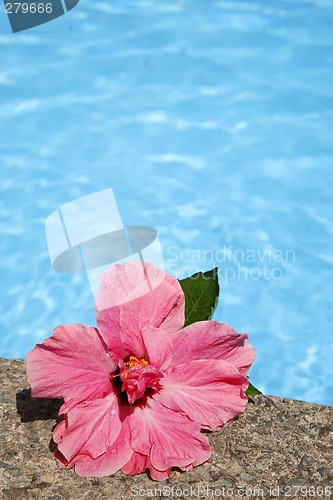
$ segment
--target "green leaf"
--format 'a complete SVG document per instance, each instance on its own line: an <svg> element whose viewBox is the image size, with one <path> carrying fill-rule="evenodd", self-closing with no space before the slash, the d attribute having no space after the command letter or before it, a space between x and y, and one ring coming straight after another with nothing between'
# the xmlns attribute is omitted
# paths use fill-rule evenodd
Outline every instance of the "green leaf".
<svg viewBox="0 0 333 500"><path fill-rule="evenodd" d="M217 305L219 295L218 272L218 268L215 268L206 272L199 272L194 274L188 278L179 281L185 296L185 327L195 322L207 320L211 319Z"/></svg>
<svg viewBox="0 0 333 500"><path fill-rule="evenodd" d="M247 397L251 396L260 395L263 393L260 391L250 383L245 393Z"/></svg>

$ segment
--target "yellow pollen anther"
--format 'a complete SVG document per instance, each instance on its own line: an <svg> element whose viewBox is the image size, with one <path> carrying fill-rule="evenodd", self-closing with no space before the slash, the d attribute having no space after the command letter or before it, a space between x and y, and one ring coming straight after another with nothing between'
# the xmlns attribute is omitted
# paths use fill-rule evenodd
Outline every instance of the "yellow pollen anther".
<svg viewBox="0 0 333 500"><path fill-rule="evenodd" d="M128 360L125 362L125 366L122 369L122 379L124 380L128 379L129 375L130 372L139 369L143 368L145 366L149 365L149 362L143 358L140 359L135 356L130 356Z"/></svg>
<svg viewBox="0 0 333 500"><path fill-rule="evenodd" d="M140 367L140 368L149 364L148 361L143 358L139 359L138 358L134 356L130 356L128 362L127 360L126 364L130 369Z"/></svg>

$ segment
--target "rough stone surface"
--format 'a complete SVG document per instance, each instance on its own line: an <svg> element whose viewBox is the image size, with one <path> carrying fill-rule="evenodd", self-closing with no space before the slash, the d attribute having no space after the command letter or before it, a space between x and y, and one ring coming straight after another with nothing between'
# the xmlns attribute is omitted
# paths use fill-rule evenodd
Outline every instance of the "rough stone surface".
<svg viewBox="0 0 333 500"><path fill-rule="evenodd" d="M5 499L45 499L52 500L75 499L107 499L126 500L137 498L288 498L333 498L333 408L275 397L256 396L247 406L245 413L220 432L210 433L209 438L213 450L210 462L198 467L187 473L173 472L171 478L160 483L152 482L145 473L135 477L127 477L121 473L105 478L84 478L60 467L55 460L50 449L52 430L55 425L59 402L55 400L32 399L25 377L25 364L23 360L0 360L1 391L0 400L1 415L0 496Z"/></svg>

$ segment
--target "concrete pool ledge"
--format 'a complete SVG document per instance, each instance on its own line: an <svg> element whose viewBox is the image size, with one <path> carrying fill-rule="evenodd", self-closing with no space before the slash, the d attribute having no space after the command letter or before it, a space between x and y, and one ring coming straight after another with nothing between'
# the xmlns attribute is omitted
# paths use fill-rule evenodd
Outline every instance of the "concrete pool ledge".
<svg viewBox="0 0 333 500"><path fill-rule="evenodd" d="M25 361L0 359L1 392L0 397L1 421L0 498L16 498L61 500L66 499L95 499L104 498L120 500L128 500L132 498L273 498L327 498L333 494L333 408L277 397L256 396L247 406L245 413L221 431L209 434L209 439L213 450L211 461L186 473L172 472L172 478L159 483L151 481L145 474L133 477L126 476L121 473L106 478L85 478L77 476L74 472L63 469L57 464L49 447L59 405L56 400L32 399L25 376Z"/></svg>

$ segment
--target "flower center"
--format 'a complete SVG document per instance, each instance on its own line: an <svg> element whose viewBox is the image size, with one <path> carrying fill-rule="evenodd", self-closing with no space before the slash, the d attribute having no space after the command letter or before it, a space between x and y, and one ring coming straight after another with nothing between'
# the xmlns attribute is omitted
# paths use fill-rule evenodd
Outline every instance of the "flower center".
<svg viewBox="0 0 333 500"><path fill-rule="evenodd" d="M145 359L130 355L126 362L125 359L120 365L120 373L119 373L121 384L121 392L126 392L127 398L129 403L132 404L137 400L147 395L147 389L153 389L157 390L159 380L163 378L163 374L160 372Z"/></svg>
<svg viewBox="0 0 333 500"><path fill-rule="evenodd" d="M134 356L130 356L128 360L125 364L126 368L122 374L124 379L128 379L129 371L139 369L149 364L148 361L143 358L139 359L138 358Z"/></svg>

